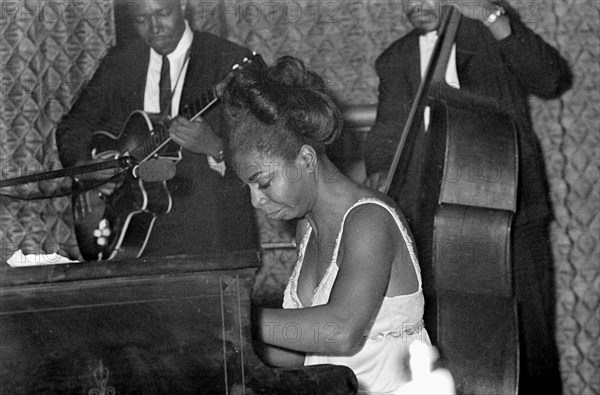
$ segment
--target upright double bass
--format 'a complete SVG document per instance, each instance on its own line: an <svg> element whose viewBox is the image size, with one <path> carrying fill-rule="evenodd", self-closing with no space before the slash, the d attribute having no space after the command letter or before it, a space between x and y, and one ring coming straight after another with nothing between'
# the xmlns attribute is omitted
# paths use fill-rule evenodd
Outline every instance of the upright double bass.
<svg viewBox="0 0 600 395"><path fill-rule="evenodd" d="M510 116L502 111L493 99L450 87L443 79L460 20L460 12L454 7L443 7L437 41L428 66L415 97L383 190L387 193L392 185L404 192L398 198L402 208L411 220L411 227L417 246L422 271L426 302L425 322L446 366L454 376L457 393L509 394L517 392L519 355L516 304L513 296L510 239L511 223L516 207L518 154L515 125ZM422 130L423 109L427 106L431 107L431 121L426 132Z"/></svg>

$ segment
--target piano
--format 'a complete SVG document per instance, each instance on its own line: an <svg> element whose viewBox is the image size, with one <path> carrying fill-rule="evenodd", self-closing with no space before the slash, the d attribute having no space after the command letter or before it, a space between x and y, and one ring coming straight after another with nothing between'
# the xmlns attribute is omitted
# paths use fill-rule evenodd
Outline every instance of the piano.
<svg viewBox="0 0 600 395"><path fill-rule="evenodd" d="M284 369L269 367L260 360L253 350L251 332L251 292L259 262L256 251L239 251L201 256L148 257L129 261L108 261L15 268L4 266L0 270L0 394L86 394L90 395L141 394L353 394L357 392L357 379L348 367L329 365Z"/></svg>

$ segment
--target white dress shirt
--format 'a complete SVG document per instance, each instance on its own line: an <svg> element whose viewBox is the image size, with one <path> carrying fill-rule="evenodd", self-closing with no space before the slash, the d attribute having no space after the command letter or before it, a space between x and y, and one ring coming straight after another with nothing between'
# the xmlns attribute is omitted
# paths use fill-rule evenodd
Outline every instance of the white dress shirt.
<svg viewBox="0 0 600 395"><path fill-rule="evenodd" d="M186 19L184 32L175 50L167 55L170 65L170 76L172 96L170 115L172 119L178 115L184 82L189 62L189 51L191 47L193 38L193 32ZM147 74L144 96L144 111L150 113L160 113L159 92L160 76L162 65L162 55L152 48L150 49L150 61ZM225 166L224 162L218 163L212 156L207 156L209 166L223 176L225 172Z"/></svg>
<svg viewBox="0 0 600 395"><path fill-rule="evenodd" d="M421 78L424 78L425 73L435 45L438 36L436 31L432 31L419 37L420 63ZM445 80L449 86L458 89L460 88L456 65L456 44L453 44L450 55L445 75ZM424 111L424 122L425 130L428 129L430 118L430 108L428 105Z"/></svg>

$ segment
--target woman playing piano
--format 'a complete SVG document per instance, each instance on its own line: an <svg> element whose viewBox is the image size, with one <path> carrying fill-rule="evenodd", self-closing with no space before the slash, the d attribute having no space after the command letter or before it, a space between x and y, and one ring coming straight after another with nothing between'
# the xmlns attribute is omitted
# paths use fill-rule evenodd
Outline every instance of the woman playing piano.
<svg viewBox="0 0 600 395"><path fill-rule="evenodd" d="M414 341L430 342L422 321L424 306L420 273L412 239L404 218L394 203L384 195L355 183L341 173L326 156L325 148L339 133L342 121L336 101L318 75L306 69L300 60L287 56L279 59L272 67L243 69L228 85L224 97L225 109L231 129L230 149L238 175L250 188L253 205L271 218L287 220L299 219L296 232L298 259L284 294L283 309L262 309L257 318L260 340L270 346L266 362L275 366L334 364L349 366L358 378L360 389L371 392L396 392L409 380L406 367L409 345Z"/></svg>

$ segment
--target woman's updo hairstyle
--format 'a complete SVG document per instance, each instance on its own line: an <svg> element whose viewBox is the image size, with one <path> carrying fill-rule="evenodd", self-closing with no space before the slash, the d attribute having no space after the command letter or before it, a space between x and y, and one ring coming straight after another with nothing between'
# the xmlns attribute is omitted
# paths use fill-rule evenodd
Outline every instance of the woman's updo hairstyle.
<svg viewBox="0 0 600 395"><path fill-rule="evenodd" d="M245 154L254 152L265 155L276 155L289 162L295 160L302 146L306 144L314 148L318 155L324 154L326 145L330 144L339 135L342 124L341 114L336 100L319 75L306 69L302 61L290 56L282 56L271 66L252 64L235 74L227 86L223 96L224 110L231 130L230 141L231 156L237 153Z"/></svg>

